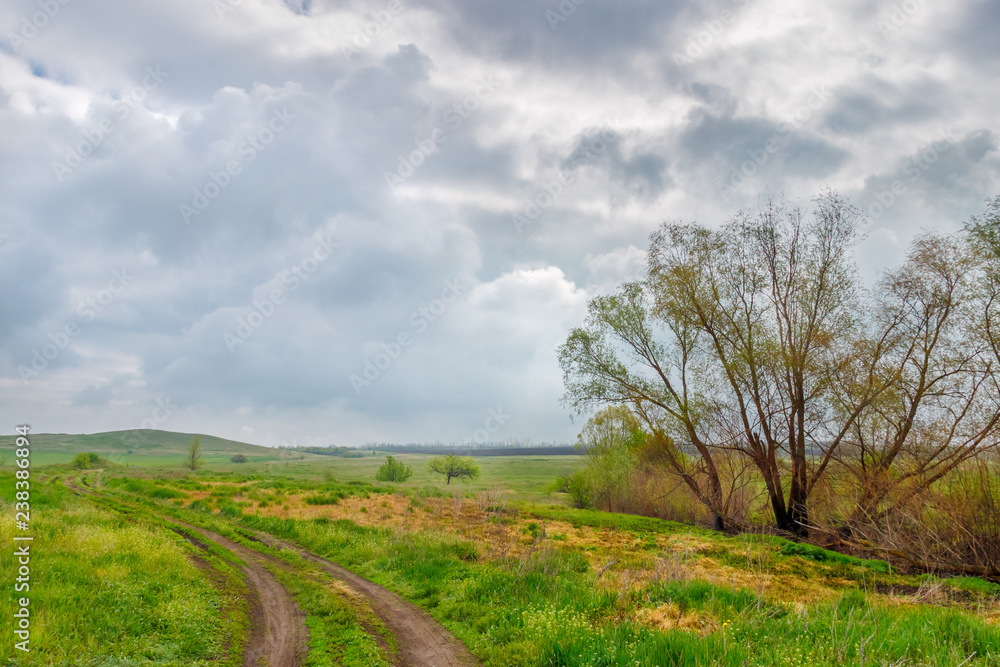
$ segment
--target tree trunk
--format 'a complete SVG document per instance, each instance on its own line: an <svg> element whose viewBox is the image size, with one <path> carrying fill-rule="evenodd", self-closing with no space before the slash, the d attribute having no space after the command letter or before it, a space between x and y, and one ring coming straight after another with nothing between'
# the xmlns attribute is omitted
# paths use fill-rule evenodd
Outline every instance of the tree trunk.
<svg viewBox="0 0 1000 667"><path fill-rule="evenodd" d="M797 535L804 537L808 536L808 519L807 496L806 489L793 478L789 498L788 527L784 528L790 531Z"/></svg>
<svg viewBox="0 0 1000 667"><path fill-rule="evenodd" d="M791 531L791 521L783 500L780 489L775 493L770 488L768 490L772 506L776 527L781 530Z"/></svg>
<svg viewBox="0 0 1000 667"><path fill-rule="evenodd" d="M713 516L713 529L719 531L725 530L725 522L722 514L723 506L723 492L721 482L713 461L710 469L710 473L709 483Z"/></svg>

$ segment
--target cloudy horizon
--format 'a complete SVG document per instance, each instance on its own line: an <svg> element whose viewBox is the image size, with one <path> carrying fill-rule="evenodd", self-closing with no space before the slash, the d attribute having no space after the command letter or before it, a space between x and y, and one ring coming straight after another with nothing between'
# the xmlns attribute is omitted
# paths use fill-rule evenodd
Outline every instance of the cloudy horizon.
<svg viewBox="0 0 1000 667"><path fill-rule="evenodd" d="M270 446L522 438L572 442L581 425L560 402L563 389L555 349L584 318L587 300L643 273L648 235L667 219L718 226L769 191L806 203L826 187L837 189L872 218L856 259L867 281L902 259L911 238L922 229L953 231L1000 192L1000 44L1000 5L982 0L815 4L760 0L687 1L462 3L453 1L183 0L150 5L65 0L13 0L0 7L0 189L0 411L9 427L29 422L34 432L93 432L145 427L204 433Z"/></svg>

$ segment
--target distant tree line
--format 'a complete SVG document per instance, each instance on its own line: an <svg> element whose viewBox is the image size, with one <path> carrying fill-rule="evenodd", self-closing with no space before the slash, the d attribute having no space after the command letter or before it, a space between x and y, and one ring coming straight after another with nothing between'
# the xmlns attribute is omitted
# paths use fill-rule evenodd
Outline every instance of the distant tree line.
<svg viewBox="0 0 1000 667"><path fill-rule="evenodd" d="M365 445L364 449L375 451L417 451L428 450L451 451L461 450L530 449L558 449L574 447L572 443L555 441L551 442L517 438L510 438L503 441L487 441L481 442L471 441L453 442L407 443L403 444L395 443L380 443L370 442Z"/></svg>
<svg viewBox="0 0 1000 667"><path fill-rule="evenodd" d="M565 446L535 447L519 448L515 447L495 448L473 448L422 446L418 447L404 446L393 446L380 450L398 453L408 453L438 455L458 454L477 457L500 456L548 456L577 455L578 453L574 447L570 445ZM377 448L372 451L379 451Z"/></svg>
<svg viewBox="0 0 1000 667"><path fill-rule="evenodd" d="M287 450L322 455L346 458L359 458L364 456L364 453L355 448L329 445L331 446L305 446L281 447Z"/></svg>

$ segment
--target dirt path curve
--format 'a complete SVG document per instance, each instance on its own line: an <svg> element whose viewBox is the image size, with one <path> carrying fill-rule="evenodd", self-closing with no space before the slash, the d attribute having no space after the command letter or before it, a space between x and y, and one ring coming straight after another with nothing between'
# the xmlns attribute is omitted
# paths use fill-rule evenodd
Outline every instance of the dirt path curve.
<svg viewBox="0 0 1000 667"><path fill-rule="evenodd" d="M298 607L288 592L262 564L268 560L266 556L210 531L166 517L159 516L164 520L187 529L235 554L245 562L244 572L251 592L251 632L244 651L243 667L257 667L263 663L271 667L298 667L308 654L308 632L305 622L305 615Z"/></svg>
<svg viewBox="0 0 1000 667"><path fill-rule="evenodd" d="M480 665L464 645L428 613L400 596L332 562L306 551L294 544L279 540L265 533L254 532L266 544L292 550L301 555L304 559L317 564L326 572L365 598L374 612L396 638L398 649L396 657L398 667L473 667Z"/></svg>
<svg viewBox="0 0 1000 667"><path fill-rule="evenodd" d="M205 540L213 542L238 556L245 564L243 570L250 593L250 627L244 650L242 667L298 667L308 654L308 630L305 624L305 615L297 606L289 593L263 565L268 557L210 531L161 515L156 515L161 519L195 533ZM88 495L98 495L94 491L76 486L72 478L67 478L66 486L76 492ZM203 546L192 540L196 546Z"/></svg>
<svg viewBox="0 0 1000 667"><path fill-rule="evenodd" d="M253 531L260 541L269 546L288 549L297 553L306 560L315 563L328 574L344 583L357 594L362 596L396 639L397 653L390 657L397 667L477 667L479 663L459 640L425 611L398 595L330 561L315 555L294 544L282 541L266 533ZM289 622L294 617L305 631L298 611L288 594L260 564L270 558L213 533L169 518L160 516L165 520L194 531L240 556L250 566L254 565L261 580L253 586L259 590L265 613L270 609L268 629L275 628L282 633L281 638L269 639L269 645L287 652L296 643L288 638ZM296 667L299 662L275 662L272 657L271 667ZM279 608L285 609L280 618L274 618ZM244 667L257 666L244 659ZM68 481L67 485L86 493L92 492L72 486ZM265 585L268 578L277 588ZM247 648L248 654L254 645L252 640ZM281 602L282 594L289 604ZM248 579L254 579L248 571Z"/></svg>

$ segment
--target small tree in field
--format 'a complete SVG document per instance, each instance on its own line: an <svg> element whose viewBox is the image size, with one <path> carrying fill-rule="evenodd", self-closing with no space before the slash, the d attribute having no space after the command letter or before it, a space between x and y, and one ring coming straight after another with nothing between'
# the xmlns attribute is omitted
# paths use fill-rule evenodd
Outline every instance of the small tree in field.
<svg viewBox="0 0 1000 667"><path fill-rule="evenodd" d="M427 469L432 472L446 476L446 483L450 484L451 479L454 478L464 481L478 479L480 475L480 467L473 461L472 457L459 457L454 454L450 454L446 456L437 456L427 463Z"/></svg>
<svg viewBox="0 0 1000 667"><path fill-rule="evenodd" d="M231 457L231 462L239 464L247 463L248 459L244 454L236 454Z"/></svg>
<svg viewBox="0 0 1000 667"><path fill-rule="evenodd" d="M103 463L102 459L96 453L86 452L81 452L74 458L71 464L74 468L83 469L93 468Z"/></svg>
<svg viewBox="0 0 1000 667"><path fill-rule="evenodd" d="M191 470L194 471L201 466L202 452L201 454L200 436L196 436L190 443L188 449L188 453L184 465Z"/></svg>
<svg viewBox="0 0 1000 667"><path fill-rule="evenodd" d="M387 456L386 462L380 466L375 477L376 481L393 482L403 482L410 478L413 474L412 467L394 459L392 456Z"/></svg>

